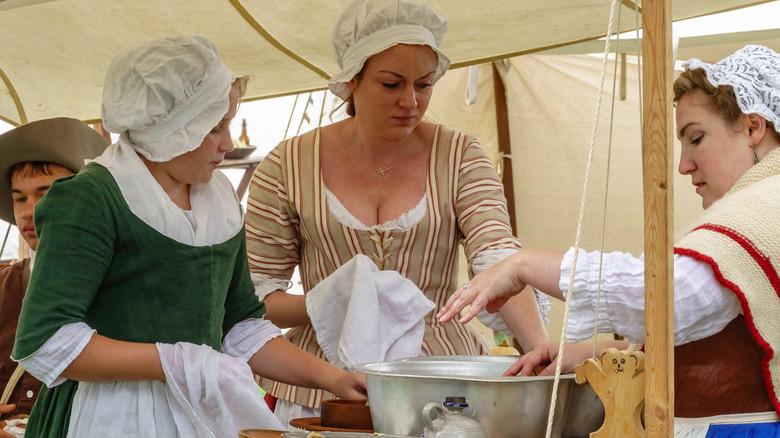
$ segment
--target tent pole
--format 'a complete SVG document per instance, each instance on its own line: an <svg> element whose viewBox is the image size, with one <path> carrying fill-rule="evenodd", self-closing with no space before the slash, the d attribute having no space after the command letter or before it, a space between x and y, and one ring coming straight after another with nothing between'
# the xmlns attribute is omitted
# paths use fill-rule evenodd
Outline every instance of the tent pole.
<svg viewBox="0 0 780 438"><path fill-rule="evenodd" d="M648 437L674 437L674 419L673 270L673 148L671 109L671 73L673 69L671 28L671 0L645 0L643 4L643 108L643 159L645 278L645 367L647 374L646 385L645 426Z"/></svg>
<svg viewBox="0 0 780 438"><path fill-rule="evenodd" d="M501 177L504 188L504 192L507 202L507 209L513 234L517 236L514 192L513 171L513 166L511 160L511 146L509 122L508 109L505 86L501 75L495 63L501 61L495 61L491 63L494 89L494 96L497 127L497 138L500 155L502 161L499 165L502 171Z"/></svg>

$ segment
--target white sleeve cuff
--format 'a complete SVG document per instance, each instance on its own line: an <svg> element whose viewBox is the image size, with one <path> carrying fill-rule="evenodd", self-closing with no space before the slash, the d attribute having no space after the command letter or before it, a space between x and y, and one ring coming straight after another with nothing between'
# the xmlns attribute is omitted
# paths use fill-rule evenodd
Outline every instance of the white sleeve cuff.
<svg viewBox="0 0 780 438"><path fill-rule="evenodd" d="M29 356L17 361L23 368L36 378L51 388L56 386L68 380L60 376L63 372L82 351L96 331L83 322L65 324L39 349Z"/></svg>
<svg viewBox="0 0 780 438"><path fill-rule="evenodd" d="M518 252L516 249L488 249L476 254L471 261L470 266L471 275L474 276L493 266L508 257Z"/></svg>
<svg viewBox="0 0 780 438"><path fill-rule="evenodd" d="M281 330L271 322L264 319L252 318L241 322L237 324L227 333L221 347L221 352L236 357L241 358L247 361L269 341L272 339L282 335Z"/></svg>
<svg viewBox="0 0 780 438"><path fill-rule="evenodd" d="M486 309L482 309L476 316L476 317L482 324L491 329L506 334L504 335L513 336L512 332L504 321L499 312L489 313Z"/></svg>
<svg viewBox="0 0 780 438"><path fill-rule="evenodd" d="M272 277L258 273L252 273L251 277L255 287L255 293L262 302L267 295L278 290L282 290L285 291L290 289L293 285L291 281Z"/></svg>
<svg viewBox="0 0 780 438"><path fill-rule="evenodd" d="M535 295L536 301L540 311L542 319L545 324L549 324L549 320L548 317L552 307L550 300L548 295L542 292L535 288L533 288Z"/></svg>

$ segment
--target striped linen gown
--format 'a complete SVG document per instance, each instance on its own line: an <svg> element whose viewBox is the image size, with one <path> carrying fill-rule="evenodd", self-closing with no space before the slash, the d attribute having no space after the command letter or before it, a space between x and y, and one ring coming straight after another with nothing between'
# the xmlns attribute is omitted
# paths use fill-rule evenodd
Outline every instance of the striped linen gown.
<svg viewBox="0 0 780 438"><path fill-rule="evenodd" d="M282 142L259 165L251 181L246 218L247 245L250 271L288 280L298 265L304 291L308 291L357 254L369 256L381 270L395 270L413 282L437 306L425 318L426 326L421 350L427 355L467 355L490 354L482 334L456 320L444 324L435 319L435 315L456 288L458 279L458 246L462 243L468 261L482 251L493 249L520 249L520 243L511 233L503 188L493 165L475 138L437 126L432 147L426 183L427 210L421 221L402 231L387 231L378 226L365 230L350 228L338 222L330 212L320 166L319 129ZM262 386L270 395L304 406L319 408L320 402L333 396L321 390L312 390L263 379ZM311 324L291 329L286 336L292 343L309 352L325 359Z"/></svg>

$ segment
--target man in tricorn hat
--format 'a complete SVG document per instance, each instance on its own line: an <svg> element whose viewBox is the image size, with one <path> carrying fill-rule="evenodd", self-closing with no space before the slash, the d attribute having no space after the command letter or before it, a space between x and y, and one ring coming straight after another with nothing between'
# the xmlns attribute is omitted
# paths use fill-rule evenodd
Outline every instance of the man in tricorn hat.
<svg viewBox="0 0 780 438"><path fill-rule="evenodd" d="M95 158L106 149L108 143L101 135L79 120L67 118L54 118L29 123L0 135L0 219L17 226L22 237L33 252L33 257L21 260L0 271L0 420L8 420L26 417L30 412L42 384L18 366L10 357L14 342L17 325L38 242L33 219L34 207L55 180L78 172L84 165L85 160ZM0 438L12 436L5 433L0 426Z"/></svg>

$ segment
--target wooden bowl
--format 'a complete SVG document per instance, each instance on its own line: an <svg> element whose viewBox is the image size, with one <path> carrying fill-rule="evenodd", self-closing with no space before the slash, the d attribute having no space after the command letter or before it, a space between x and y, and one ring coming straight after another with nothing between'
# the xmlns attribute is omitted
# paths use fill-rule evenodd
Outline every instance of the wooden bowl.
<svg viewBox="0 0 780 438"><path fill-rule="evenodd" d="M323 426L321 422L321 417L304 417L302 418L292 419L289 421L289 425L300 430L311 431L347 432L367 434L371 434L375 432L373 429L356 429L350 428L328 427Z"/></svg>
<svg viewBox="0 0 780 438"><path fill-rule="evenodd" d="M344 429L374 430L370 409L365 400L339 399L324 400L321 406L321 423L323 427L330 427Z"/></svg>
<svg viewBox="0 0 780 438"><path fill-rule="evenodd" d="M225 153L225 158L230 159L242 159L247 157L258 148L255 146L246 146L248 147L236 148L229 152Z"/></svg>

